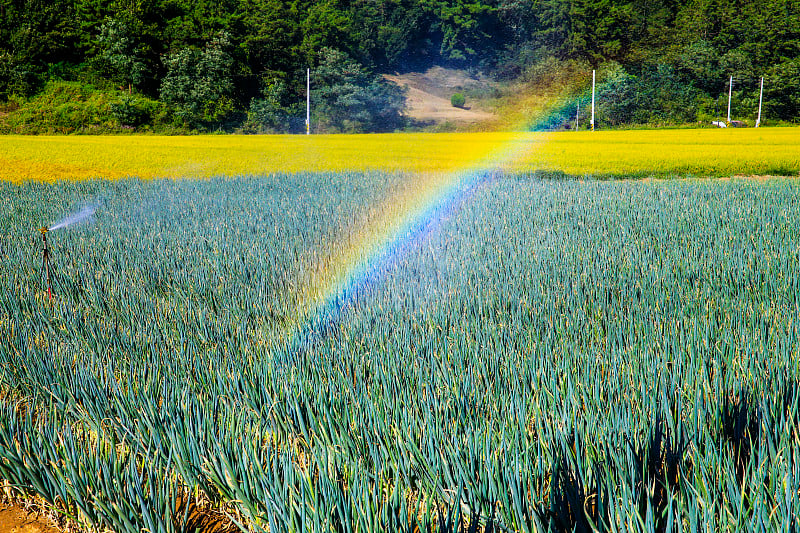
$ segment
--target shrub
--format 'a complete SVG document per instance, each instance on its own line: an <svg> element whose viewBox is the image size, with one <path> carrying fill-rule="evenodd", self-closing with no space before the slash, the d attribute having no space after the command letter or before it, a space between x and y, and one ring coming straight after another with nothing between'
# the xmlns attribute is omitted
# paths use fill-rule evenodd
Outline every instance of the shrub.
<svg viewBox="0 0 800 533"><path fill-rule="evenodd" d="M152 122L154 113L156 113L158 107L164 107L159 102L136 95L129 95L122 93L116 101L112 101L109 105L110 114L116 119L120 127L138 127Z"/></svg>
<svg viewBox="0 0 800 533"><path fill-rule="evenodd" d="M451 106L459 108L463 108L465 104L465 96L461 93L454 93L451 97Z"/></svg>
<svg viewBox="0 0 800 533"><path fill-rule="evenodd" d="M47 83L43 91L31 99L14 98L4 105L6 115L0 118L0 134L58 134L81 133L114 133L166 122L163 116L165 106L159 102L137 94L127 94L112 90L102 90L93 85L76 82L57 81Z"/></svg>

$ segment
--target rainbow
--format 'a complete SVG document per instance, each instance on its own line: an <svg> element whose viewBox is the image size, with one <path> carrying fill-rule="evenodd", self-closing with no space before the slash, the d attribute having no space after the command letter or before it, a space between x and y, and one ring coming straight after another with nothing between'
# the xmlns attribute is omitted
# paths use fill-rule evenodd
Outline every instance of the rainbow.
<svg viewBox="0 0 800 533"><path fill-rule="evenodd" d="M489 183L507 166L512 166L542 142L521 135L499 150L474 158L462 168L452 172L427 175L386 199L373 213L378 213L352 233L359 236L346 248L339 249L321 261L325 266L313 282L300 288L296 314L287 322L291 325L280 336L280 344L286 349L306 344L310 338L320 335L346 309L351 306L364 288L378 279L392 263L403 257L408 249L418 243L445 218L457 210L462 203L481 187Z"/></svg>
<svg viewBox="0 0 800 533"><path fill-rule="evenodd" d="M290 349L305 345L309 340L324 333L342 312L352 305L363 288L377 280L386 268L403 256L408 249L423 238L446 217L452 213L480 187L492 181L502 171L513 166L546 141L546 137L540 137L535 140L521 134L493 152L478 155L466 161L462 168L451 172L426 175L407 188L391 196L373 213L377 213L361 227L354 229L353 234L359 236L353 243L323 259L324 268L314 282L300 288L297 310L288 322L289 327L278 336L281 347ZM553 117L564 114L564 105L551 108L547 116L527 125L527 130L552 121Z"/></svg>

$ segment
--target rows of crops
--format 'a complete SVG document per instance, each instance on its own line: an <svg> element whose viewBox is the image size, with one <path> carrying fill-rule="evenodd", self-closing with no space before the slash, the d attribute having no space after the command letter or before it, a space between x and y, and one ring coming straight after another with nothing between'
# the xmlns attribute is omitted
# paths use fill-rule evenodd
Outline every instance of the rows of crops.
<svg viewBox="0 0 800 533"><path fill-rule="evenodd" d="M0 185L0 287L0 476L14 494L37 499L83 526L122 532L190 530L315 531L561 531L594 528L615 531L793 531L800 508L800 342L800 184L790 180L577 182L540 180L528 175L492 175L448 217L429 226L421 238L335 314L310 329L291 328L299 293L313 281L322 261L355 239L374 206L404 184L404 175L339 173L183 181L143 181ZM49 304L39 271L38 227L89 201L100 201L94 222L51 233L56 297Z"/></svg>

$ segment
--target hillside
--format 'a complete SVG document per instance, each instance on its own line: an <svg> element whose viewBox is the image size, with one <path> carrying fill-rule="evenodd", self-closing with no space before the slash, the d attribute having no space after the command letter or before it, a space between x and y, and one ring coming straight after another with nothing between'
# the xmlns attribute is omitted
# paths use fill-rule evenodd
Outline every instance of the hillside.
<svg viewBox="0 0 800 533"><path fill-rule="evenodd" d="M164 0L133 2L114 0L22 0L0 4L0 114L0 133L97 133L143 131L171 133L212 131L252 133L305 132L306 72L311 70L312 128L314 132L385 132L428 127L435 129L534 127L564 127L564 116L542 124L530 112L553 104L527 92L527 87L572 71L576 78L563 81L565 90L545 81L561 97L585 90L587 71L598 70L598 88L605 105L596 122L602 128L706 123L723 117L732 78L732 118L752 121L758 108L760 79L764 79L763 110L766 123L800 122L800 3L795 0L754 1L624 0L611 4L606 0L378 0L352 3L326 0L230 0L216 3ZM455 111L448 104L454 88L463 87L469 109ZM408 86L407 103L397 86L378 73L399 73L400 84Z"/></svg>

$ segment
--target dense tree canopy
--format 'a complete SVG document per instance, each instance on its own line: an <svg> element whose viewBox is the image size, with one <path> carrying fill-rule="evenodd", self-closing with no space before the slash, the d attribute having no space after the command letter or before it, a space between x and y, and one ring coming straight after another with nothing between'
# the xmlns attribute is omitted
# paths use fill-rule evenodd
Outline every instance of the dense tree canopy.
<svg viewBox="0 0 800 533"><path fill-rule="evenodd" d="M102 90L124 91L146 102L178 127L215 128L244 123L253 131L298 130L306 67L332 70L331 57L358 70L358 75L330 78L326 95L323 120L332 130L361 131L399 127L398 94L371 73L414 69L440 64L477 69L508 77L520 76L534 63L548 57L607 66L609 107L604 120L611 125L639 122L694 120L717 111L729 76L734 76L734 93L741 106L755 106L752 93L761 75L766 76L765 100L771 116L786 120L800 120L800 2L794 0L177 0L0 0L0 100L33 97L54 80L88 83ZM357 113L360 118L344 118L343 113Z"/></svg>

